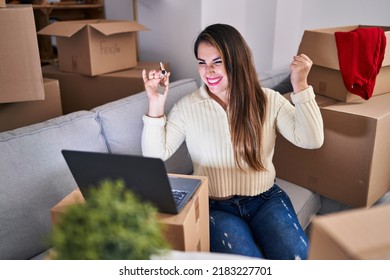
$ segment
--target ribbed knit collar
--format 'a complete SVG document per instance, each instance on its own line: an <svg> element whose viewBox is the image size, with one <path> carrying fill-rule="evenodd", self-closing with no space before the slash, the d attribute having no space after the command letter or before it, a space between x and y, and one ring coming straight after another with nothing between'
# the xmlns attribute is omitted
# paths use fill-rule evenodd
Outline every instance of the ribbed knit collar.
<svg viewBox="0 0 390 280"><path fill-rule="evenodd" d="M226 111L226 109L224 105L222 100L220 100L215 94L215 97L210 95L207 90L207 88L205 84L202 84L202 85L194 95L193 96L193 101L194 103L198 103L208 101L212 101L212 100L216 102ZM198 94L195 94L197 93L198 91Z"/></svg>
<svg viewBox="0 0 390 280"><path fill-rule="evenodd" d="M199 93L201 98L204 99L212 99L207 90L207 88L205 84L201 84L203 85L199 88Z"/></svg>
<svg viewBox="0 0 390 280"><path fill-rule="evenodd" d="M202 86L191 95L191 102L194 103L199 103L207 101L211 101L212 99L209 95L207 91L207 89L205 85L203 83Z"/></svg>
<svg viewBox="0 0 390 280"><path fill-rule="evenodd" d="M201 84L203 85L196 91L194 93L192 96L192 103L198 103L210 101L214 101L218 103L223 109L225 112L226 110L226 109L222 101L217 97L219 96L215 96L215 98L208 93L207 88L205 84Z"/></svg>

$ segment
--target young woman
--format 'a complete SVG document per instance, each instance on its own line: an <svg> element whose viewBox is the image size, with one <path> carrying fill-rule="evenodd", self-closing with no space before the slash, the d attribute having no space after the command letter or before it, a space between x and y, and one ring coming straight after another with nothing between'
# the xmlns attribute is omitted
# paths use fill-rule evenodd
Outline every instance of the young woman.
<svg viewBox="0 0 390 280"><path fill-rule="evenodd" d="M307 84L307 76L313 62L304 54L295 56L291 64L291 81L294 92L290 95L295 107L281 95L273 90L261 87L257 77L250 49L240 33L233 26L222 24L215 24L209 26L200 33L194 45L194 53L198 63L198 69L203 85L196 91L180 100L172 109L167 118L164 114L164 106L169 90L169 73L162 75L161 70L143 71L143 78L149 101L148 114L143 117L144 125L142 140L143 156L159 157L165 160L171 156L185 139L194 167L194 174L207 176L209 180L210 232L210 247L212 252L230 253L272 259L306 259L308 250L309 241L299 223L289 198L286 193L274 183L276 174L272 161L274 150L276 131L280 132L284 137L297 146L310 149L319 148L323 142L323 123L312 87ZM162 82L166 88L164 94L158 94L157 88Z"/></svg>

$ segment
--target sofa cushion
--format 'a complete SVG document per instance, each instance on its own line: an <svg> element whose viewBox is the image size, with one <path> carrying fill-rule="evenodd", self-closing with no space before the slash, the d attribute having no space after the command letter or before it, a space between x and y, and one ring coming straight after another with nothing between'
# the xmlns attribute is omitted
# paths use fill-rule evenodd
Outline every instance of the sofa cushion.
<svg viewBox="0 0 390 280"><path fill-rule="evenodd" d="M51 229L50 209L70 192L76 188L76 184L61 154L61 149L74 149L107 152L107 147L101 133L100 125L96 120L96 114L89 112L81 111L40 123L6 132L0 133L0 168L1 172L0 187L0 259L29 259L50 247L47 241L48 234Z"/></svg>
<svg viewBox="0 0 390 280"><path fill-rule="evenodd" d="M383 195L374 205L390 204L390 191L389 191Z"/></svg>
<svg viewBox="0 0 390 280"><path fill-rule="evenodd" d="M258 77L263 87L271 88L283 94L286 93L293 91L292 86L290 80L290 69L289 65L285 65L271 70L259 72Z"/></svg>
<svg viewBox="0 0 390 280"><path fill-rule="evenodd" d="M288 195L294 207L295 212L297 213L298 219L303 229L306 229L310 223L312 219L316 214L319 210L321 206L321 200L319 194L313 192L309 190L297 185L279 178L276 178L276 184L285 191Z"/></svg>
<svg viewBox="0 0 390 280"><path fill-rule="evenodd" d="M91 111L97 112L100 123L101 122L110 153L142 155L141 144L141 134L143 126L142 116L147 113L148 107L148 99L145 91L137 94L115 101L106 104L95 108ZM170 83L170 89L168 98L166 102L165 110L167 114L176 102L184 96L192 92L197 89L197 85L194 79L186 79ZM174 155L166 161L167 171L173 173L188 174L192 173L193 167L186 147L184 143Z"/></svg>

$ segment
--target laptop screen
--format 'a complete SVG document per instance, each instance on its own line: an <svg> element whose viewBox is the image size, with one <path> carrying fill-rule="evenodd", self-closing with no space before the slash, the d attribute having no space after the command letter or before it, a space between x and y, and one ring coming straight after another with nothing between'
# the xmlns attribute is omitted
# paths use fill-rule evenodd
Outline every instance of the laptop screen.
<svg viewBox="0 0 390 280"><path fill-rule="evenodd" d="M155 205L161 213L177 214L184 206L192 196L201 183L200 179L184 178L169 178L164 163L161 159L145 157L137 155L128 155L81 151L63 150L62 153L74 178L83 195L87 189L92 186L97 186L102 180L123 180L127 188L132 191L143 200L148 201ZM171 185L174 181L175 189L186 191L188 193L180 204L176 205L175 199Z"/></svg>

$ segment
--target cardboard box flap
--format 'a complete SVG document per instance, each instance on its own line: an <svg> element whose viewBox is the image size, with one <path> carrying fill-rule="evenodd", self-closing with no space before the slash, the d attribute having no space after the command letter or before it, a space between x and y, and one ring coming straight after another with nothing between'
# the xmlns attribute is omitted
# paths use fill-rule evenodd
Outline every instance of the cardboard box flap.
<svg viewBox="0 0 390 280"><path fill-rule="evenodd" d="M315 99L319 107L321 108L334 104L338 103L338 101L334 99L320 95L316 94L315 97ZM293 104L291 98L291 94L293 93L289 92L291 93L287 93L283 94L284 97Z"/></svg>
<svg viewBox="0 0 390 280"><path fill-rule="evenodd" d="M319 95L316 94L315 98L318 105L321 108L331 105L335 104L339 101L323 96Z"/></svg>
<svg viewBox="0 0 390 280"><path fill-rule="evenodd" d="M137 22L125 21L101 20L82 20L78 21L65 21L55 22L47 26L39 31L38 34L43 35L50 35L64 37L71 37L85 27L89 27L93 28L106 36L115 34L147 30L147 28Z"/></svg>
<svg viewBox="0 0 390 280"><path fill-rule="evenodd" d="M89 27L90 26L96 30L107 36L110 35L121 33L134 32L138 31L147 30L147 28L142 25L141 25L136 22L124 21L113 21L111 22L98 22L89 24Z"/></svg>
<svg viewBox="0 0 390 280"><path fill-rule="evenodd" d="M39 36L40 35L49 35L63 37L70 37L77 33L78 32L83 28L86 26L85 22L79 21L67 21L65 22L55 22L49 25L38 31Z"/></svg>
<svg viewBox="0 0 390 280"><path fill-rule="evenodd" d="M305 54L312 59L314 64L326 67L331 68L339 69L338 55L330 55L328 53L337 54L337 48L336 43L334 39L334 33L325 33L318 37L319 30L306 30L303 35L298 50L298 54ZM318 51L318 50L326 49L326 52Z"/></svg>
<svg viewBox="0 0 390 280"><path fill-rule="evenodd" d="M323 108L324 109L356 115L372 118L378 119L382 118L390 113L388 106L390 102L390 94L383 94L370 99L371 100L365 100L358 101L351 103L347 103L341 102L329 105Z"/></svg>

